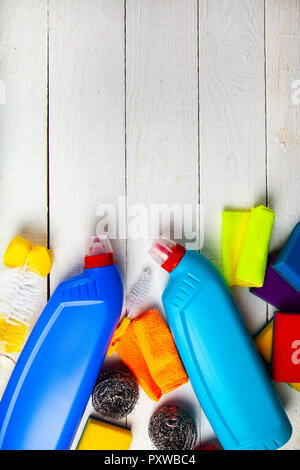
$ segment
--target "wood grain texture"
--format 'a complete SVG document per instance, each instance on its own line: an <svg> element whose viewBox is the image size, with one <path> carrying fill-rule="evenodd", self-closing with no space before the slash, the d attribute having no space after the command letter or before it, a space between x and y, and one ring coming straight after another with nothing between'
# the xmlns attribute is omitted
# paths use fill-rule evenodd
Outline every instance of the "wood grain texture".
<svg viewBox="0 0 300 470"><path fill-rule="evenodd" d="M47 243L47 228L56 259L50 281L50 292L82 262L85 238L94 233L100 217L100 204L111 204L118 211L119 203L126 205L120 221L130 239L134 204L142 204L147 211L153 204L204 204L204 253L221 268L221 213L224 208L248 208L260 203L267 203L277 212L271 247L273 251L280 249L300 216L300 197L298 189L300 166L300 104L296 103L300 81L300 0L1 0L0 5L0 187L1 253L13 236L18 233L37 243ZM132 428L134 438L131 449L153 449L147 433L149 420L156 407L166 403L176 403L189 410L197 422L200 442L207 443L215 438L189 383L162 398L157 405L142 392L134 413L120 423ZM147 253L152 243L148 236L140 240L112 240L125 284L130 288L137 280L144 266L150 265L153 272L152 286L144 308L156 306L163 312L160 298L169 276L151 261ZM255 332L266 321L266 305L242 288L234 288L233 292L251 332ZM300 449L300 395L285 384L276 384L277 389L294 427L294 435L284 449ZM75 448L88 416L95 413L89 403L73 444ZM3 82L6 89L6 104L1 104ZM105 365L120 364L115 354Z"/></svg>
<svg viewBox="0 0 300 470"><path fill-rule="evenodd" d="M1 91L0 118L0 218L1 222L0 251L2 255L10 241L15 235L23 236L33 243L47 245L47 170L46 137L47 123L46 117L47 101L47 18L46 1L36 0L5 0L0 3L0 34L1 52L0 69ZM47 295L47 285L44 279L42 294L42 300L46 301Z"/></svg>
<svg viewBox="0 0 300 470"><path fill-rule="evenodd" d="M49 97L50 101L49 116L49 143L50 165L49 171L50 205L50 242L55 254L55 261L51 277L51 291L82 262L85 251L85 238L95 234L99 204L110 204L117 208L119 196L124 196L125 184L125 169L124 158L125 146L124 27L124 4L122 0L107 1L89 0L49 0ZM126 262L124 241L112 242L123 276ZM75 446L86 419L93 410L89 404L73 445Z"/></svg>
<svg viewBox="0 0 300 470"><path fill-rule="evenodd" d="M153 204L182 204L187 203L195 205L198 201L199 184L198 177L198 83L197 66L197 1L191 0L183 2L175 0L128 0L127 4L126 17L126 33L127 135L127 193L128 223L132 222L129 214L133 204L139 203L148 208ZM157 306L163 314L160 298L168 277L159 267L152 264L147 252L152 243L145 235L145 240L128 240L128 288L136 281L145 264L151 264L153 271L153 279L152 288L145 305ZM128 422L132 427L134 434L133 449L152 449L148 435L148 425L151 415L158 406L142 394L139 404ZM180 403L190 411L200 426L200 408L189 384L161 398L159 405L169 402Z"/></svg>
<svg viewBox="0 0 300 470"><path fill-rule="evenodd" d="M51 279L52 290L65 275L68 269L83 257L85 238L95 232L97 219L96 214L100 204L110 203L117 207L119 196L124 195L124 142L125 138L124 117L124 18L123 1L73 0L56 1L50 0L49 7L50 29L49 92L50 102L49 119L50 177L50 235L51 244L56 254L56 261ZM113 247L121 254L120 265L124 265L121 244Z"/></svg>
<svg viewBox="0 0 300 470"><path fill-rule="evenodd" d="M296 0L287 0L283 2L278 0L266 0L266 68L267 90L267 137L268 159L268 190L270 202L276 213L276 220L271 248L275 252L281 249L296 223L300 221L300 196L299 192L300 156L300 103L293 101L293 95L296 90L293 85L300 77L300 2ZM277 388L293 425L294 431L292 438L285 448L290 449L300 449L300 408L299 393L284 384L278 384ZM274 314L270 307L270 317Z"/></svg>
<svg viewBox="0 0 300 470"><path fill-rule="evenodd" d="M265 94L264 71L264 2L260 0L247 0L242 2L234 0L200 0L200 135L201 157L201 194L205 212L205 228L204 253L221 268L221 213L225 208L244 209L266 202L265 131L265 109L264 98ZM244 289L236 288L233 292L240 306L248 326L252 332L262 325L265 318L265 307Z"/></svg>
<svg viewBox="0 0 300 470"><path fill-rule="evenodd" d="M265 89L264 66L264 0L246 0L242 2L235 0L200 0L199 18L200 30L200 74L199 78L200 114L201 199L204 207L204 243L203 254L207 255L218 267L222 268L221 253L221 215L223 209L245 209L266 202L265 129ZM231 290L251 333L255 333L266 321L266 305L250 294L248 289L236 287ZM203 414L201 425L204 433L211 428Z"/></svg>
<svg viewBox="0 0 300 470"><path fill-rule="evenodd" d="M9 242L17 235L22 236L33 244L41 244L47 246L47 84L47 9L46 0L5 0L0 2L0 198L1 202L0 207L0 264L3 264L3 256ZM40 301L29 328L38 317L47 300L47 278L41 281Z"/></svg>

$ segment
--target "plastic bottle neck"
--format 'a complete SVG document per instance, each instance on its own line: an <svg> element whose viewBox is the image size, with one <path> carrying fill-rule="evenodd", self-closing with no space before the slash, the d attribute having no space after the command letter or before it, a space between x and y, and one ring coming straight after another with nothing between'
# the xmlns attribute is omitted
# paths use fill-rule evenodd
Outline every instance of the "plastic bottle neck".
<svg viewBox="0 0 300 470"><path fill-rule="evenodd" d="M84 269L98 268L116 264L114 257L114 254L111 252L107 253L105 253L97 255L90 256L86 256L85 259L85 264Z"/></svg>
<svg viewBox="0 0 300 470"><path fill-rule="evenodd" d="M167 259L161 266L165 270L170 273L175 269L182 259L186 252L186 248L179 244L176 244L171 253Z"/></svg>

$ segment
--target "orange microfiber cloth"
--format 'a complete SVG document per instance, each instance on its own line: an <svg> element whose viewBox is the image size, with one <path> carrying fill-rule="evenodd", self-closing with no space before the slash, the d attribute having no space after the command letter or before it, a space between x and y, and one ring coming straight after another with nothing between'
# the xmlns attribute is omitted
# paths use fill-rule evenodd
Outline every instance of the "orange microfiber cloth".
<svg viewBox="0 0 300 470"><path fill-rule="evenodd" d="M170 331L158 311L152 308L131 322L125 333L121 338L117 348L117 352L122 360L133 372L144 391L152 400L157 402L161 396L175 389L189 380L183 367Z"/></svg>

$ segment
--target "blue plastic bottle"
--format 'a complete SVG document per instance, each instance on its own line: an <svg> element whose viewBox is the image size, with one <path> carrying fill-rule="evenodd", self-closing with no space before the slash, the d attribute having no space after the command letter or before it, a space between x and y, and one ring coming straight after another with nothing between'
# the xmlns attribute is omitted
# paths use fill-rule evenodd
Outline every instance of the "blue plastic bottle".
<svg viewBox="0 0 300 470"><path fill-rule="evenodd" d="M224 449L237 450L262 450L279 448L289 440L292 430L290 423L268 376L263 363L254 345L232 296L223 278L210 261L196 251L186 251L182 246L171 241L162 240L154 244L150 253L157 262L170 273L170 278L162 298L168 321L180 355L197 397L205 413Z"/></svg>
<svg viewBox="0 0 300 470"><path fill-rule="evenodd" d="M62 450L69 449L88 401L121 313L123 298L122 283L118 268L115 263L109 241L94 237L89 247L88 255L85 259L85 269L82 274L65 281L58 286L41 315L28 339L15 367L0 404L0 449L19 450Z"/></svg>

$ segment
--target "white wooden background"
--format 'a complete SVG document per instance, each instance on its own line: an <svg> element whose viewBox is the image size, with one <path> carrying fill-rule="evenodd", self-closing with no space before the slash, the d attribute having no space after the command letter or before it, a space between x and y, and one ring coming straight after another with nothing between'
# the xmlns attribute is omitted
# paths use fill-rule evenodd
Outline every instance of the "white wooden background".
<svg viewBox="0 0 300 470"><path fill-rule="evenodd" d="M85 238L95 232L97 206L102 203L118 204L119 196L124 196L128 208L133 203L200 203L204 204L205 240L203 252L220 266L220 212L224 207L247 208L259 203L269 203L277 215L271 248L279 248L300 216L300 106L292 103L293 82L300 79L300 0L0 0L0 78L6 89L6 103L0 105L0 249L2 253L10 239L17 233L28 237L35 242L48 243L54 251L55 261L48 286L45 285L45 299L74 266L81 262ZM147 255L149 242L123 241L113 242L124 280L129 287L135 282L143 266L149 262ZM133 449L151 449L146 430L150 416L157 406L142 393L134 414L122 423L133 429ZM197 421L200 444L215 439L189 384L163 398L160 403L175 402L188 408ZM272 315L272 309L243 289L235 288L234 294L252 334ZM294 434L286 449L300 449L300 395L286 385L279 385L278 390L294 427ZM148 305L158 305L167 276L154 266L154 281ZM89 405L82 424L92 410Z"/></svg>

